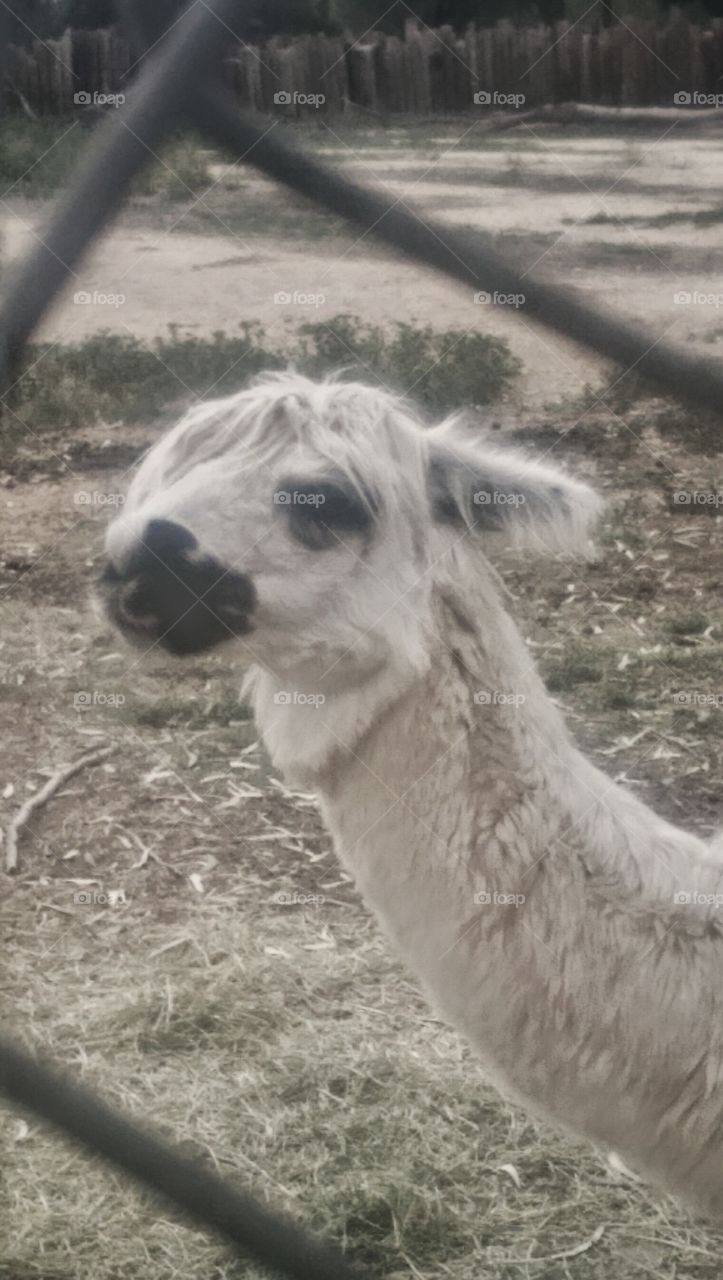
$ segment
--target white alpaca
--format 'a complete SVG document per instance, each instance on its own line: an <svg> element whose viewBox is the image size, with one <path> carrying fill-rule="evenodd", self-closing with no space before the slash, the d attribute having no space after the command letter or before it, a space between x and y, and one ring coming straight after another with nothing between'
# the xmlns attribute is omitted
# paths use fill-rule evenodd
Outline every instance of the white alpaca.
<svg viewBox="0 0 723 1280"><path fill-rule="evenodd" d="M190 412L145 458L132 484L124 511L108 532L107 596L113 617L140 641L159 640L181 653L232 635L253 664L247 679L261 733L277 766L317 792L340 858L436 1008L468 1037L498 1088L533 1111L620 1153L633 1167L703 1210L723 1217L723 936L715 905L723 888L723 852L672 826L590 764L575 748L504 605L484 548L495 535L531 549L584 547L598 504L589 488L549 469L471 441L454 420L426 431L402 402L355 383L314 383L290 373Z"/></svg>

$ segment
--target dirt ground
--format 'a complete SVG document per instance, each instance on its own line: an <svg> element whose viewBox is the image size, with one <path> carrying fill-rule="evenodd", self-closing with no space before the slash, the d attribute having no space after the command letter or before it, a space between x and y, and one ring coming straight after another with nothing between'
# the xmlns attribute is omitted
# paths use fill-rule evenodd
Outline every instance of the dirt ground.
<svg viewBox="0 0 723 1280"><path fill-rule="evenodd" d="M495 1097L459 1040L431 1016L336 864L312 797L291 793L270 769L238 694L239 676L225 651L180 663L153 652L142 660L121 646L92 603L108 504L153 427L105 423L70 441L60 432L43 435L35 463L0 473L0 701L7 734L0 755L0 825L61 764L98 744L112 744L112 755L74 778L32 821L21 842L18 873L2 880L5 1026L262 1197L344 1242L351 1254L389 1277L554 1280L598 1278L681 1280L719 1276L723 1237L607 1169L598 1156L534 1125ZM574 397L606 375L601 363L525 321L524 307L478 306L464 293L334 229L319 234L314 218L258 179L218 171L219 185L192 209L136 203L97 247L43 327L44 338L68 343L105 327L151 339L172 323L201 334L259 318L271 336L300 321L348 312L376 322L400 318L503 334L525 365L512 394L491 412L500 432L591 480L607 502L596 558L580 566L561 559L540 566L503 554L498 566L514 598L511 607L578 739L612 777L619 777L676 822L708 835L722 824L723 708L677 695L722 693L722 512L676 506L675 491L723 491L723 462L651 427L649 409L583 412ZM440 217L489 229L533 267L563 277L666 337L715 353L723 339L720 304L673 301L675 292L710 296L720 263L719 226L696 217L715 206L717 143L519 135L504 146L454 148L447 130L412 147L408 138L323 139L328 156ZM162 1275L232 1277L257 1275L28 1121L3 1114L0 1129L6 1148L0 1275L8 1280L154 1280ZM41 228L48 208L10 199L4 217L5 252L18 253ZM126 295L122 304L71 302L78 292ZM279 292L325 296L322 304L273 302ZM255 216L237 211L248 195Z"/></svg>
<svg viewBox="0 0 723 1280"><path fill-rule="evenodd" d="M684 137L661 127L661 138L568 137L559 131L524 128L511 137L473 149L476 135L469 125L417 137L410 131L379 140L354 133L349 140L327 126L317 149L355 179L374 183L427 216L492 233L526 270L561 278L647 327L653 336L709 348L723 343L723 295L713 283L723 264L715 174L723 149L721 140ZM312 209L294 203L279 187L238 167L212 165L213 185L203 194L180 189L176 206L121 213L114 229L94 249L43 326L41 337L75 342L103 328L147 338L164 333L171 322L197 335L236 329L241 320L260 319L272 337L302 319L327 319L346 311L376 323L399 319L445 327L477 328L507 337L526 367L514 394L515 408L532 408L578 394L586 382L600 380L603 365L584 351L527 320L523 307L475 305L472 293L391 257L368 236L324 223ZM12 197L5 203L0 230L10 257L42 232L44 209ZM106 301L74 304L78 292L98 298L125 298L121 305ZM281 235L258 234L281 222ZM701 301L674 302L681 291Z"/></svg>

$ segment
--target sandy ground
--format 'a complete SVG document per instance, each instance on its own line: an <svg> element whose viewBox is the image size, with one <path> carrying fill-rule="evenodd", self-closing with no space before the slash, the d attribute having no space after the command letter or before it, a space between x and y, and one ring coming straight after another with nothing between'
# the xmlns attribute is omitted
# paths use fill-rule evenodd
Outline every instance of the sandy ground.
<svg viewBox="0 0 723 1280"><path fill-rule="evenodd" d="M579 393L586 382L597 382L605 373L598 359L525 319L524 307L475 305L471 292L390 256L367 235L303 237L311 214L301 209L298 236L275 235L274 224L282 213L293 218L293 198L257 176L216 164L212 170L214 189L161 214L153 207L123 215L84 262L42 327L42 338L72 342L104 328L148 338L164 332L171 323L198 334L235 329L241 320L260 320L272 336L280 336L287 326L349 312L376 323L405 320L447 327L477 328L507 337L526 367L513 395L516 407L530 407ZM723 143L668 136L638 140L568 137L560 130L533 137L528 131L486 150L463 149L447 136L420 148L347 146L331 137L323 156L349 173L418 208L423 216L486 230L516 255L524 271L560 278L645 326L654 340L662 336L706 350L723 340L723 297L714 284L723 261L719 222L701 226L690 218L716 208L715 161ZM38 204L9 199L2 217L2 234L10 259L41 233L48 210ZM243 210L251 200L258 215L248 229ZM200 207L208 229L188 230ZM644 222L676 213L682 219L669 225ZM680 290L692 297L688 303L674 301ZM467 149L471 139L460 126L459 137ZM73 302L79 292L94 301Z"/></svg>

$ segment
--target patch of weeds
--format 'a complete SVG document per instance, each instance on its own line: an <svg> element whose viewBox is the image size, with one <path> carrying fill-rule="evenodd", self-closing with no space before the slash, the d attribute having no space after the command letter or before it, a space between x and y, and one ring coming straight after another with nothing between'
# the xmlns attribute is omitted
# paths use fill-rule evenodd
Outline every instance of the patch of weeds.
<svg viewBox="0 0 723 1280"><path fill-rule="evenodd" d="M723 210L719 207L690 211L684 210L678 210L663 212L653 215L626 215L624 220L626 225L637 225L651 228L656 227L665 227L676 224L684 223L700 227L715 225L723 221ZM584 220L583 225L604 225L612 223L620 224L621 218L602 213L598 213Z"/></svg>
<svg viewBox="0 0 723 1280"><path fill-rule="evenodd" d="M223 179L202 200L195 202L178 223L180 233L216 232L224 234L272 236L286 240L315 240L331 236L349 235L350 225L348 221L325 212L317 207L313 202L281 190L267 191L244 190L241 195L227 180ZM190 192L180 189L180 197L187 197Z"/></svg>
<svg viewBox="0 0 723 1280"><path fill-rule="evenodd" d="M673 713L672 722L673 730L676 734L685 735L723 737L723 706L712 704L708 706L684 707L676 707Z"/></svg>
<svg viewBox="0 0 723 1280"><path fill-rule="evenodd" d="M344 1231L355 1244L354 1257L357 1262L373 1267L385 1269L396 1253L399 1238L407 1242L406 1247L429 1262L437 1256L447 1260L468 1250L469 1242L465 1225L459 1213L447 1207L441 1197L428 1199L418 1194L415 1189L389 1183L381 1189L371 1188L351 1198L358 1201L344 1222ZM427 1168L420 1171L421 1178L430 1179L433 1171Z"/></svg>
<svg viewBox="0 0 723 1280"><path fill-rule="evenodd" d="M298 366L314 377L351 364L353 376L367 380L370 373L384 385L402 393L410 392L431 412L445 412L463 405L485 404L498 399L522 367L505 342L493 336L456 330L437 332L429 326L419 329L407 323L397 323L391 333L378 327L367 325L350 315L340 315L325 323L310 323L302 326L301 358Z"/></svg>
<svg viewBox="0 0 723 1280"><path fill-rule="evenodd" d="M636 704L636 699L629 686L621 682L620 684L607 684L601 691L601 701L604 708L608 710L627 710L633 708Z"/></svg>
<svg viewBox="0 0 723 1280"><path fill-rule="evenodd" d="M251 323L241 323L239 336L217 332L209 339L181 335L175 326L170 326L170 336L147 344L129 335L102 332L76 345L58 346L43 344L29 349L13 409L35 429L78 425L99 420L143 420L156 416L167 404L208 395L220 396L235 389L253 375L265 369L279 369L287 363L281 354L265 349L263 328Z"/></svg>
<svg viewBox="0 0 723 1280"><path fill-rule="evenodd" d="M5 195L39 198L46 196L67 182L69 174L88 139L87 133L74 119L33 121L20 114L13 114L0 119L0 186Z"/></svg>
<svg viewBox="0 0 723 1280"><path fill-rule="evenodd" d="M666 626L668 631L677 636L700 635L711 625L710 620L704 615L697 613L692 613L668 620Z"/></svg>
<svg viewBox="0 0 723 1280"><path fill-rule="evenodd" d="M218 699L210 700L167 697L159 698L151 703L139 703L126 708L126 718L134 724L157 728L180 723L189 728L203 728L215 725L227 726L231 723L251 719L251 711L246 705L240 702L236 693L230 693Z"/></svg>
<svg viewBox="0 0 723 1280"><path fill-rule="evenodd" d="M715 643L688 645L673 642L667 645L660 657L661 661L680 674L681 687L688 689L712 690L721 688L721 673L723 669L723 644Z"/></svg>
<svg viewBox="0 0 723 1280"><path fill-rule="evenodd" d="M678 441L691 450L708 453L723 452L723 420L720 415L702 410L692 410L671 403L655 415L654 425L662 437ZM715 515L715 508L710 512Z"/></svg>
<svg viewBox="0 0 723 1280"><path fill-rule="evenodd" d="M597 451L599 439L604 442L606 453L609 445L615 449L617 457L636 449L640 437L645 430L653 430L663 437L678 441L692 451L712 453L723 451L723 422L721 415L703 410L690 410L673 401L658 397L654 399L650 384L635 370L612 369L604 383L597 387L586 385L581 395L571 403L548 407L566 413L573 409L580 420L566 438L573 447L577 444ZM633 428L625 421L634 409L636 414ZM606 406L616 418L604 417Z"/></svg>
<svg viewBox="0 0 723 1280"><path fill-rule="evenodd" d="M552 692L563 692L582 684L598 683L603 677L603 672L601 658L595 654L591 654L579 649L573 649L560 657L556 657L542 664L547 688Z"/></svg>
<svg viewBox="0 0 723 1280"><path fill-rule="evenodd" d="M637 550L645 548L648 544L645 533L628 524L628 514L625 508L618 503L615 508L611 508L608 514L608 523L600 532L597 540L601 546L613 546L619 542L628 548Z"/></svg>
<svg viewBox="0 0 723 1280"><path fill-rule="evenodd" d="M239 335L217 332L209 339L183 335L172 325L169 336L146 344L129 335L101 333L73 346L41 344L26 351L7 421L6 450L10 453L23 431L18 419L36 431L45 428L64 429L98 421L143 421L158 417L165 408L240 390L254 375L291 366L316 378L343 368L343 375L367 381L375 380L397 391L408 392L433 414L467 405L485 404L500 397L522 366L502 338L454 330L441 332L399 323L391 330L362 324L352 316L342 314L323 324L307 324L282 347L267 347L262 325L241 322Z"/></svg>
<svg viewBox="0 0 723 1280"><path fill-rule="evenodd" d="M200 195L211 183L209 164L216 154L206 148L200 136L192 132L175 134L162 147L158 160L150 161L135 178L130 188L131 196L158 196L171 200L180 200Z"/></svg>
<svg viewBox="0 0 723 1280"><path fill-rule="evenodd" d="M0 187L7 194L36 198L46 197L66 184L76 162L89 142L89 131L83 126L80 114L59 119L33 121L20 114L12 114L0 120ZM152 160L136 177L130 187L130 195L159 195L171 199L181 198L209 184L209 154L198 135L187 132L174 135L163 147L157 160Z"/></svg>

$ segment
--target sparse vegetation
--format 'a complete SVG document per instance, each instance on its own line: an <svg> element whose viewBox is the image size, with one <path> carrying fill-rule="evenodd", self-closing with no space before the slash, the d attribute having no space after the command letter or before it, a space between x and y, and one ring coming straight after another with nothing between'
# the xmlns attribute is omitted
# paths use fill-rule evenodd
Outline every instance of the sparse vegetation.
<svg viewBox="0 0 723 1280"><path fill-rule="evenodd" d="M98 422L151 420L170 406L188 405L196 398L217 397L239 389L255 374L292 365L317 377L344 367L344 376L372 378L398 391L407 392L431 412L447 411L465 404L485 404L502 396L521 366L503 338L461 331L436 332L429 326L420 329L400 323L387 329L364 324L345 314L322 323L304 324L285 348L268 345L262 325L242 322L238 336L219 332L207 339L183 335L172 326L168 338L145 343L129 335L101 333L77 345L42 345L28 350L6 425L6 449L23 436L22 422L36 432L46 428L63 429Z"/></svg>
<svg viewBox="0 0 723 1280"><path fill-rule="evenodd" d="M89 133L81 124L82 117L77 114L66 119L30 120L18 113L0 119L0 196L11 194L39 198L50 195L67 182L68 175L89 140ZM211 154L195 133L181 133L165 143L157 159L150 158L147 167L137 176L132 189L133 196L155 195L170 199L183 199L210 185L208 166Z"/></svg>
<svg viewBox="0 0 723 1280"><path fill-rule="evenodd" d="M672 618L667 625L670 632L674 635L681 636L700 635L706 631L711 624L708 618L698 613L693 613Z"/></svg>
<svg viewBox="0 0 723 1280"><path fill-rule="evenodd" d="M667 211L652 215L626 215L625 224L651 228L671 226L682 223L700 227L716 225L723 220L723 209L715 207L707 209L683 209ZM605 213L597 213L584 220L586 225L621 225L621 219Z"/></svg>

